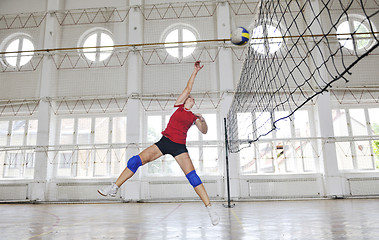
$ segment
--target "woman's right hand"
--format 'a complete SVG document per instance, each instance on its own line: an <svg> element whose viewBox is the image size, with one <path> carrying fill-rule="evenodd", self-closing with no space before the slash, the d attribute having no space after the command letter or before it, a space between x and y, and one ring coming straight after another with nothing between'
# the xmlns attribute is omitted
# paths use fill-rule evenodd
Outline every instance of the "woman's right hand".
<svg viewBox="0 0 379 240"><path fill-rule="evenodd" d="M204 66L205 65L200 65L200 61L196 61L194 65L194 70L197 72L201 70Z"/></svg>

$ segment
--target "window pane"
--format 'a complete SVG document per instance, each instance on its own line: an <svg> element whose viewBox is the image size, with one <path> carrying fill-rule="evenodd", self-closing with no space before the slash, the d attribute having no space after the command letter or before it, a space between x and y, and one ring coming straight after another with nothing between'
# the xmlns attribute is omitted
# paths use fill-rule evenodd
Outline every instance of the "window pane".
<svg viewBox="0 0 379 240"><path fill-rule="evenodd" d="M36 145L37 143L37 136L38 124L38 120L29 120L28 126L27 145Z"/></svg>
<svg viewBox="0 0 379 240"><path fill-rule="evenodd" d="M91 142L91 123L92 119L90 118L79 118L78 121L77 140L77 144L90 144Z"/></svg>
<svg viewBox="0 0 379 240"><path fill-rule="evenodd" d="M286 119L278 120L286 116L288 116L289 113L286 111L279 111L275 112L275 119L280 121L276 122L277 131L276 129L276 138L290 138L291 136L291 132L290 119L288 118L284 118Z"/></svg>
<svg viewBox="0 0 379 240"><path fill-rule="evenodd" d="M372 169L374 168L373 164L373 160L371 154L371 147L369 141L356 141L355 144L357 156L357 165L358 169Z"/></svg>
<svg viewBox="0 0 379 240"><path fill-rule="evenodd" d="M256 164L255 149L254 145L247 147L247 145L241 145L242 150L239 152L240 164L241 169L241 173L255 173L257 169L255 168L257 168Z"/></svg>
<svg viewBox="0 0 379 240"><path fill-rule="evenodd" d="M351 147L350 142L336 142L336 149L338 165L339 170L350 170L354 169L351 151Z"/></svg>
<svg viewBox="0 0 379 240"><path fill-rule="evenodd" d="M216 147L204 147L203 150L203 173L210 174L214 174L218 173L218 158L219 160L218 148Z"/></svg>
<svg viewBox="0 0 379 240"><path fill-rule="evenodd" d="M95 144L106 143L108 143L109 129L109 118L96 118L95 121L95 130L94 128L95 134Z"/></svg>
<svg viewBox="0 0 379 240"><path fill-rule="evenodd" d="M17 152L7 152L6 157L6 165L4 171L4 176L7 177L20 177L21 175L21 168L22 164L23 156L21 153Z"/></svg>
<svg viewBox="0 0 379 240"><path fill-rule="evenodd" d="M379 113L379 108L375 108L371 109L368 109L369 113L370 122L371 128L371 134L374 135L379 136L379 117L378 119ZM378 169L379 169L379 140L373 140L372 143L373 150L375 162L375 168Z"/></svg>
<svg viewBox="0 0 379 240"><path fill-rule="evenodd" d="M208 133L203 135L203 140L217 140L217 121L216 114L203 114L203 116L206 121L208 128Z"/></svg>
<svg viewBox="0 0 379 240"><path fill-rule="evenodd" d="M14 52L19 51L19 43L20 39L17 39L15 40L9 44L7 48L6 47L6 52ZM10 65L15 66L17 65L17 53L9 53L5 55L6 60Z"/></svg>
<svg viewBox="0 0 379 240"><path fill-rule="evenodd" d="M94 176L106 176L107 174L108 153L108 150L106 149L99 149L95 150L94 158L95 162L94 167L95 169Z"/></svg>
<svg viewBox="0 0 379 240"><path fill-rule="evenodd" d="M367 135L367 128L365 114L363 109L350 109L350 114L351 124L353 135Z"/></svg>
<svg viewBox="0 0 379 240"><path fill-rule="evenodd" d="M20 66L24 65L30 61L34 53L32 52L23 52L22 54L21 52L20 65ZM23 42L22 51L34 51L34 47L33 43L29 40L27 39L23 39Z"/></svg>
<svg viewBox="0 0 379 240"><path fill-rule="evenodd" d="M11 142L10 145L14 146L17 145L23 145L24 136L25 132L25 126L26 122L25 120L21 120L19 121L13 121L12 124Z"/></svg>
<svg viewBox="0 0 379 240"><path fill-rule="evenodd" d="M57 175L60 176L67 176L65 177L71 176L71 169L73 161L73 156L74 152L73 152L67 151L69 152L60 152L58 156L58 168Z"/></svg>
<svg viewBox="0 0 379 240"><path fill-rule="evenodd" d="M72 118L68 118L70 119L63 119L61 120L60 139L59 143L62 144L73 144L74 128L74 119Z"/></svg>
<svg viewBox="0 0 379 240"><path fill-rule="evenodd" d="M261 135L265 134L270 131L271 131L272 127L271 117L269 112L257 112L256 115L256 121L257 137L259 137ZM272 137L272 133L271 132L265 136L262 136L262 138L270 138Z"/></svg>
<svg viewBox="0 0 379 240"><path fill-rule="evenodd" d="M379 135L379 108L371 108L373 109L368 109L369 114L370 122L372 133L372 135Z"/></svg>
<svg viewBox="0 0 379 240"><path fill-rule="evenodd" d="M199 148L197 147L188 147L187 149L193 164L197 172L200 174L202 171L203 170L199 169L200 165L199 164L199 158L200 160L199 153Z"/></svg>
<svg viewBox="0 0 379 240"><path fill-rule="evenodd" d="M106 59L112 54L113 48L114 47L109 47L107 48L100 48L100 54L99 61L102 61ZM112 39L108 34L102 33L101 36L101 46L112 46L114 43Z"/></svg>
<svg viewBox="0 0 379 240"><path fill-rule="evenodd" d="M126 117L114 117L113 120L112 138L112 142L115 143L125 143L126 141Z"/></svg>
<svg viewBox="0 0 379 240"><path fill-rule="evenodd" d="M7 138L9 122L7 121L0 121L0 146L4 146L7 145Z"/></svg>
<svg viewBox="0 0 379 240"><path fill-rule="evenodd" d="M348 136L347 122L346 117L346 111L343 109L333 109L332 112L333 123L334 133L335 136Z"/></svg>
<svg viewBox="0 0 379 240"><path fill-rule="evenodd" d="M166 49L169 54L174 57L179 57L179 51L177 47L178 47L178 44L165 44ZM168 34L165 40L165 43L170 42L178 42L178 29L174 30Z"/></svg>
<svg viewBox="0 0 379 240"><path fill-rule="evenodd" d="M126 165L126 148L119 148L115 149L112 149L111 164L111 176L118 176L125 167Z"/></svg>
<svg viewBox="0 0 379 240"><path fill-rule="evenodd" d="M190 127L189 131L187 133L187 141L197 141L199 138L199 132L198 128L194 125L191 127Z"/></svg>
<svg viewBox="0 0 379 240"><path fill-rule="evenodd" d="M258 144L258 153L259 169L260 172L266 173L274 172L273 157L272 147L271 144L273 143L261 143L263 144Z"/></svg>
<svg viewBox="0 0 379 240"><path fill-rule="evenodd" d="M147 134L147 141L150 142L155 142L159 140L161 136L162 128L162 117L160 116L148 116L148 121L147 125L148 129Z"/></svg>
<svg viewBox="0 0 379 240"><path fill-rule="evenodd" d="M183 57L186 57L190 55L195 49L196 43L184 43L183 46L184 46L183 51ZM195 36L192 32L186 29L183 29L183 41L196 41L196 37Z"/></svg>
<svg viewBox="0 0 379 240"><path fill-rule="evenodd" d="M296 137L311 137L310 128L309 120L308 111L306 111L298 110L297 112L296 110L294 117L295 133Z"/></svg>
<svg viewBox="0 0 379 240"><path fill-rule="evenodd" d="M252 132L252 122L251 113L247 112L248 113L237 113L238 137L240 139L251 139L254 137L250 135Z"/></svg>
<svg viewBox="0 0 379 240"><path fill-rule="evenodd" d="M92 151L90 150L80 150L78 151L77 152L77 177L89 177L93 176L92 172L93 170Z"/></svg>
<svg viewBox="0 0 379 240"><path fill-rule="evenodd" d="M90 35L85 41L83 45L83 47L96 47L97 43L97 35L99 35L95 33L95 34ZM89 48L87 49L83 49L84 55L91 61L95 61L96 59L96 48Z"/></svg>
<svg viewBox="0 0 379 240"><path fill-rule="evenodd" d="M370 40L370 34L358 34L360 35L356 35L356 37L358 40L356 41L357 47L358 49L362 49L366 47L369 44ZM370 32L368 29L362 22L355 21L353 22L356 33L365 33Z"/></svg>

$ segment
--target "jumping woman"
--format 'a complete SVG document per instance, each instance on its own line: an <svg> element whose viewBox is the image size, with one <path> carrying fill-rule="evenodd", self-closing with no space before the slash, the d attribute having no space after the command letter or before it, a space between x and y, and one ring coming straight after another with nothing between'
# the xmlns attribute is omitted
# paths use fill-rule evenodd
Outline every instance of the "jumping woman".
<svg viewBox="0 0 379 240"><path fill-rule="evenodd" d="M195 191L203 202L211 219L212 225L217 225L219 222L219 216L212 207L207 193L203 185L201 180L195 171L194 166L186 148L186 142L187 132L194 123L201 133L206 134L208 130L208 127L205 120L201 114L195 114L190 111L195 102L193 97L190 95L197 73L204 67L200 65L200 60L194 63L194 70L185 88L176 101L173 113L166 128L162 133L162 138L157 142L144 150L139 154L130 158L128 161L127 166L115 182L111 185L100 189L97 191L102 195L115 197L118 190L125 181L132 177L140 166L155 160L160 157L166 154L172 155L175 159L188 179L189 183L193 186Z"/></svg>

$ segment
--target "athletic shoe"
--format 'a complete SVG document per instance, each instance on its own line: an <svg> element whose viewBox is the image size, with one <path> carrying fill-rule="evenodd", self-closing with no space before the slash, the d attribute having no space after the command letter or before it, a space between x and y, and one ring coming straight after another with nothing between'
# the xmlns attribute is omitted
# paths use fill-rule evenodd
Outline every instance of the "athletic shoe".
<svg viewBox="0 0 379 240"><path fill-rule="evenodd" d="M112 185L100 188L97 192L103 196L108 196L108 195L112 197L115 197L119 188L114 182Z"/></svg>
<svg viewBox="0 0 379 240"><path fill-rule="evenodd" d="M218 215L212 205L209 205L206 207L212 223L213 225L217 225L218 224L220 219Z"/></svg>

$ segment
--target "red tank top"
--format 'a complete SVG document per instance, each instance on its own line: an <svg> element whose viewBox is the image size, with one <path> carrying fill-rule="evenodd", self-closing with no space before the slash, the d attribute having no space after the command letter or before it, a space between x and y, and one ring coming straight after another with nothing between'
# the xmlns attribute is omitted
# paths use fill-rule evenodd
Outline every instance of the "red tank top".
<svg viewBox="0 0 379 240"><path fill-rule="evenodd" d="M173 114L171 115L170 119L166 128L162 133L165 137L169 138L172 141L176 143L182 144L186 144L186 141L187 133L189 129L197 118L198 117L191 112L192 111L187 110L184 108L184 104L180 104L182 105L176 105L173 107L177 108Z"/></svg>

